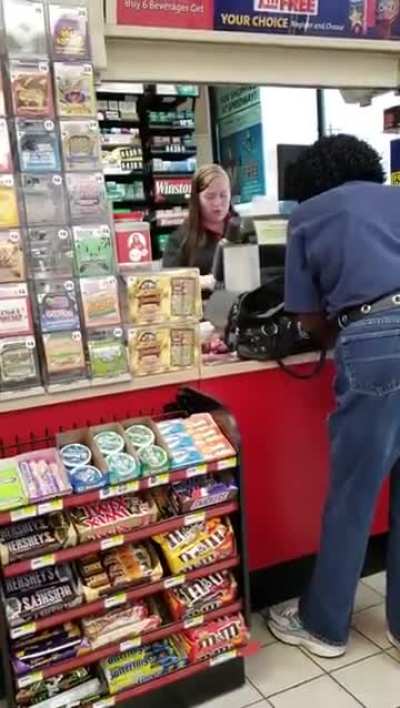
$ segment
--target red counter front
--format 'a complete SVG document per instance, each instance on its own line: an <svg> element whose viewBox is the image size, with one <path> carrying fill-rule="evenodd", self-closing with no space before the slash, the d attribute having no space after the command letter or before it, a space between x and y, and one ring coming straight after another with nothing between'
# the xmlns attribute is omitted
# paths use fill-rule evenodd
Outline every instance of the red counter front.
<svg viewBox="0 0 400 708"><path fill-rule="evenodd" d="M321 511L327 487L328 471L328 446L326 420L333 403L331 389L333 370L330 361L318 377L305 381L294 380L277 368L252 370L235 375L204 377L188 383L219 400L230 409L237 420L243 440L250 570L255 570L314 553L318 547ZM178 385L168 385L91 398L0 413L0 443L12 443L16 436L24 440L32 434L38 438L46 431L53 433L63 429L133 416L143 413L155 413L174 398ZM387 526L387 501L385 493L380 502L373 532L384 532Z"/></svg>

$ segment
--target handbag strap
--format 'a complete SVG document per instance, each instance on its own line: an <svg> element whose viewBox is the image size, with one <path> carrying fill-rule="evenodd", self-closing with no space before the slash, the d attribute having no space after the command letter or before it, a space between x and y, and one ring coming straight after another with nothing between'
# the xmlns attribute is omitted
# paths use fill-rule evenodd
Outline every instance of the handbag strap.
<svg viewBox="0 0 400 708"><path fill-rule="evenodd" d="M299 373L294 371L292 367L287 365L281 358L276 360L278 364L282 371L283 371L293 378L301 380L307 380L311 379L319 374L323 368L325 363L327 354L326 350L321 350L319 359L312 371L307 373Z"/></svg>

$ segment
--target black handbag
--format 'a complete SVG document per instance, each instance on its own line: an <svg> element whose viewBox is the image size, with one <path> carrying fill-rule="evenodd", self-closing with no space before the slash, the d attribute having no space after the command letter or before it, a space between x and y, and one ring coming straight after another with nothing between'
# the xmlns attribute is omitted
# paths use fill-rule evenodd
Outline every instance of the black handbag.
<svg viewBox="0 0 400 708"><path fill-rule="evenodd" d="M289 366L282 360L289 356L314 351L321 349L312 336L303 330L298 320L285 312L283 299L284 291L284 276L278 276L271 279L265 284L253 291L240 295L230 310L225 331L225 341L230 350L236 350L240 359L264 361L275 360L283 371L294 377L300 379L308 379L318 374L323 367L326 357L326 350L321 350L320 358L311 372L300 373Z"/></svg>

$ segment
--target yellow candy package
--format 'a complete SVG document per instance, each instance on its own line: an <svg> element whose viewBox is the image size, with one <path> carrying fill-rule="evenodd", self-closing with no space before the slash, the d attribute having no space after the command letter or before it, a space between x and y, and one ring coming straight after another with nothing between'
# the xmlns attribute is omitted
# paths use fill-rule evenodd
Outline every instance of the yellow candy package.
<svg viewBox="0 0 400 708"><path fill-rule="evenodd" d="M14 179L12 175L8 174L0 175L0 229L5 229L19 226L19 216L17 202L17 197Z"/></svg>

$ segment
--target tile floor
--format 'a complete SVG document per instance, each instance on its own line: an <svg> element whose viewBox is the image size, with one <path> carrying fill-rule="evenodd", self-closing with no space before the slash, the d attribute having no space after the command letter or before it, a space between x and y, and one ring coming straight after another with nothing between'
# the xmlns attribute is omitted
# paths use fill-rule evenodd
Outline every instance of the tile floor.
<svg viewBox="0 0 400 708"><path fill-rule="evenodd" d="M202 704L202 708L304 708L400 708L400 652L390 646L385 634L384 609L385 573L362 579L358 589L349 647L345 656L338 659L328 660L312 657L302 650L284 645L274 639L265 626L260 614L253 615L252 636L262 647L258 654L248 659L246 667L247 681L245 686L216 700ZM0 708L7 708L6 704L0 701Z"/></svg>
<svg viewBox="0 0 400 708"><path fill-rule="evenodd" d="M358 588L349 647L345 656L338 659L328 660L312 657L302 650L284 645L274 639L265 626L260 614L253 615L252 637L263 646L258 654L246 660L247 682L245 686L216 700L202 704L201 708L310 708L400 708L400 652L390 646L385 633L384 609L385 573L362 579Z"/></svg>

